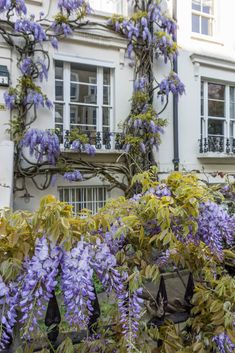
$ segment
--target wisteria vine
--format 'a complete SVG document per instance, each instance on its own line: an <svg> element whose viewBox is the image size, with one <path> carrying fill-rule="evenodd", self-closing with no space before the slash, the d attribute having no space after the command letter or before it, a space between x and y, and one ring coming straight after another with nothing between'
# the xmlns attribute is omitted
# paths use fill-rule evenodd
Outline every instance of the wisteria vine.
<svg viewBox="0 0 235 353"><path fill-rule="evenodd" d="M16 153L15 176L23 181L19 191L27 187L25 179L30 178L39 189L48 187L52 183L47 181L48 177L52 180L55 174L63 174L66 181L79 181L91 177L97 168L95 163L85 164L86 168L81 169L82 160L77 161L63 154L64 148L59 147L56 135L58 131L38 130L31 125L38 119L38 109L54 109L51 101L42 91L40 83L48 79L48 74L50 67L50 57L44 46L48 41L54 49L58 50L60 38L72 36L74 31L90 23L84 18L93 12L87 0L73 0L58 1L58 11L51 21L41 12L38 18L28 12L27 7L24 0L16 1L7 0L0 3L0 11L4 25L8 29L0 28L0 33L6 43L17 52L17 64L19 71L19 78L15 87L11 87L4 94L5 105L13 114L9 131L16 144ZM106 24L98 24L103 28L116 32L128 40L127 50L130 60L134 62L134 91L131 112L123 124L123 130L119 143L126 155L126 168L119 167L119 172L129 181L136 171L136 166L129 160L136 161L137 165L143 169L148 169L150 163L154 163L153 152L158 148L166 121L160 117L168 102L168 97L170 93L178 97L184 93L184 85L173 71L165 78L161 82L157 82L152 68L154 59L162 56L166 63L171 63L171 67L178 54L176 39L176 23L162 12L160 2L153 0L135 6L136 11L132 17L113 16ZM130 193L130 185L122 183L110 166L98 168L98 173L115 186L119 187L126 193ZM82 139L74 139L69 145L65 143L67 149L94 156L96 152L95 147ZM157 110L153 108L153 97L155 91L163 106ZM39 174L45 177L45 181L40 187L36 179ZM27 148L34 159L27 158ZM52 143L52 148L48 147L48 143ZM36 161L37 168L32 168Z"/></svg>

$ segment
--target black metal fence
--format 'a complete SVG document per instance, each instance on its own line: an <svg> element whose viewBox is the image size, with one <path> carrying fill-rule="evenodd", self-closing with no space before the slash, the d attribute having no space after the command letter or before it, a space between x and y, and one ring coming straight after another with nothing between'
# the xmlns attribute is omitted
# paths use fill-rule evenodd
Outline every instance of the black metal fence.
<svg viewBox="0 0 235 353"><path fill-rule="evenodd" d="M61 333L60 334L59 327L61 320L61 315L55 292L49 301L45 318L45 324L48 329L47 339L37 339L27 342L16 342L14 337L7 348L0 350L0 353L14 353L17 349L17 345L24 348L24 346L31 347L33 352L39 352L44 349L48 349L52 353L68 336L74 345L81 343L89 335L96 333L97 326L97 322L100 316L100 306L97 294L95 299L93 302L93 313L89 320L88 331ZM160 326L164 324L165 320L169 320L177 324L185 322L190 315L191 306L191 301L194 289L194 283L192 274L190 273L188 277L188 282L186 288L185 294L180 307L176 310L173 309L168 300L168 295L165 283L164 275L161 275L159 287L155 301L157 309L158 315L152 318L148 322L148 326ZM159 340L158 344L160 347L161 343ZM148 299L143 295L143 299ZM17 334L19 337L19 329Z"/></svg>
<svg viewBox="0 0 235 353"><path fill-rule="evenodd" d="M123 144L124 134L120 132L107 132L87 131L83 131L83 130L79 133L86 135L88 139L88 143L94 146L98 150L121 150L123 146ZM66 129L63 139L64 148L66 149L70 149L72 144L70 136L70 131Z"/></svg>
<svg viewBox="0 0 235 353"><path fill-rule="evenodd" d="M213 152L231 154L235 154L235 139L231 139L223 137L219 137L211 136L207 138L201 138L199 141L199 153L204 153Z"/></svg>

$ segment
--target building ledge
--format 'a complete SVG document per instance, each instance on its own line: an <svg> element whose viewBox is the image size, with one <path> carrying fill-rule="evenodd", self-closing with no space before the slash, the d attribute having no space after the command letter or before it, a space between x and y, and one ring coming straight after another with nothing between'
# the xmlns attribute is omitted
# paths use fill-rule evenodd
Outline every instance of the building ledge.
<svg viewBox="0 0 235 353"><path fill-rule="evenodd" d="M208 67L215 67L218 69L220 69L230 71L235 71L235 61L233 60L229 60L222 57L217 57L219 56L213 57L199 54L195 53L190 56L190 57L193 64L195 64Z"/></svg>
<svg viewBox="0 0 235 353"><path fill-rule="evenodd" d="M215 37L206 35L198 34L195 33L191 35L191 39L196 40L202 41L203 42L210 43L222 46L224 46L224 44Z"/></svg>
<svg viewBox="0 0 235 353"><path fill-rule="evenodd" d="M235 159L235 155L234 153L216 152L208 152L206 153L201 153L197 155L197 157L199 160L203 160L204 163L213 164L230 164L232 161L234 164Z"/></svg>

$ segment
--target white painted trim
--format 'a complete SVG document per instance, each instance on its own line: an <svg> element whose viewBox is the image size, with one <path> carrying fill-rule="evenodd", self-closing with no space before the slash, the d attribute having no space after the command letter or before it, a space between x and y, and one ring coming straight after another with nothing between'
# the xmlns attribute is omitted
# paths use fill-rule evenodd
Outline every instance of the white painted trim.
<svg viewBox="0 0 235 353"><path fill-rule="evenodd" d="M212 57L204 55L202 55L194 53L194 54L191 55L190 58L193 64L199 64L202 66L215 68L228 71L235 71L235 61L230 60L226 60L225 58L216 57Z"/></svg>
<svg viewBox="0 0 235 353"><path fill-rule="evenodd" d="M114 68L116 67L115 63L110 61L106 61L88 58L84 58L76 55L69 55L65 53L55 53L53 57L54 60L57 60L72 63L77 63L91 65L99 67Z"/></svg>

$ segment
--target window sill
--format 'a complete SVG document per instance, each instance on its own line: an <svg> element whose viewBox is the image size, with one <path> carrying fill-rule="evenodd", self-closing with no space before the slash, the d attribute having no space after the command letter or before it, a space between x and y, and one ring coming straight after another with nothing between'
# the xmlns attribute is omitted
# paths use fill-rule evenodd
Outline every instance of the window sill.
<svg viewBox="0 0 235 353"><path fill-rule="evenodd" d="M220 41L214 37L212 36L210 36L194 33L191 34L191 39L194 40L199 40L203 42L210 43L222 46L224 46L224 44Z"/></svg>
<svg viewBox="0 0 235 353"><path fill-rule="evenodd" d="M202 160L206 163L206 162L209 164L227 164L231 163L231 160L234 164L235 157L235 153L216 152L208 152L206 153L201 153L197 155L197 159Z"/></svg>
<svg viewBox="0 0 235 353"><path fill-rule="evenodd" d="M123 152L123 150L111 149L107 149L103 148L101 149L96 149L96 153L93 157L94 157L98 154L122 154ZM75 151L75 150L66 149L63 147L60 148L60 149L62 153L76 154L80 154L89 158L91 157L84 152Z"/></svg>

